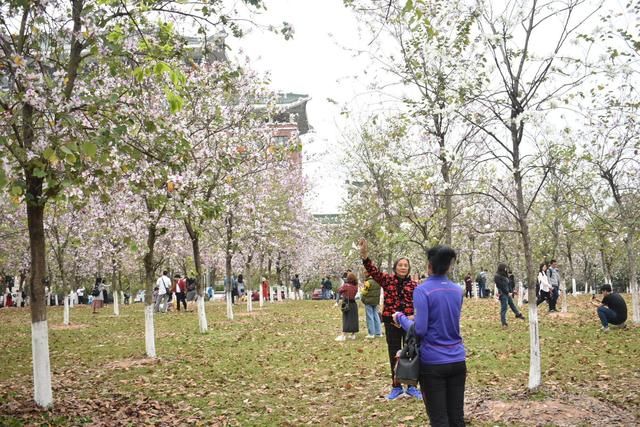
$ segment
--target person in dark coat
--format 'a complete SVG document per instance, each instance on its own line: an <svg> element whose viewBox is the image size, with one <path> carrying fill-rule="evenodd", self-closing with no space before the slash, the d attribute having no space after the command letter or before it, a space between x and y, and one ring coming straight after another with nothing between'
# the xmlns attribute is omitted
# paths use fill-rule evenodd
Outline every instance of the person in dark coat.
<svg viewBox="0 0 640 427"><path fill-rule="evenodd" d="M500 317L502 326L507 328L508 324L506 318L507 306L509 306L518 319L525 319L518 309L515 305L511 296L512 291L508 275L508 268L506 264L500 263L498 266L494 279L497 288L501 306Z"/></svg>
<svg viewBox="0 0 640 427"><path fill-rule="evenodd" d="M349 339L356 339L356 333L359 332L358 307L355 298L358 291L358 283L357 278L354 273L348 273L344 284L337 290L342 300L342 334L337 337L335 341L345 341L347 334Z"/></svg>

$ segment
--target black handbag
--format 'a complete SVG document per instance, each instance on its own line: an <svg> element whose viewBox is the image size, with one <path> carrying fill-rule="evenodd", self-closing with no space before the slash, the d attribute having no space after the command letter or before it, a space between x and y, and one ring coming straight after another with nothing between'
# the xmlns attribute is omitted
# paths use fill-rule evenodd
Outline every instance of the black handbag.
<svg viewBox="0 0 640 427"><path fill-rule="evenodd" d="M404 347L400 350L395 369L395 379L399 384L417 385L419 378L420 370L419 341L415 333L414 325L412 325L406 334Z"/></svg>
<svg viewBox="0 0 640 427"><path fill-rule="evenodd" d="M340 307L342 312L345 313L347 313L350 309L350 304L349 300L343 299L342 303Z"/></svg>

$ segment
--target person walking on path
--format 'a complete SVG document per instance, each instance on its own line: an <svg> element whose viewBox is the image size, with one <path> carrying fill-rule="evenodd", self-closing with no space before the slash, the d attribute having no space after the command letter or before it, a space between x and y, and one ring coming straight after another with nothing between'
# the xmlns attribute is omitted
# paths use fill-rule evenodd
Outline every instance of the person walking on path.
<svg viewBox="0 0 640 427"><path fill-rule="evenodd" d="M366 273L365 276L365 280L361 294L361 299L365 307L366 320L368 333L366 337L367 339L371 339L382 336L382 331L381 322L378 310L381 292L381 288L379 284Z"/></svg>
<svg viewBox="0 0 640 427"><path fill-rule="evenodd" d="M384 324L390 365L392 377L392 390L386 398L392 400L401 397L405 392L400 384L395 380L395 366L398 352L402 347L405 334L401 327L393 321L392 315L396 312L402 312L408 316L414 316L413 299L413 293L417 283L410 278L410 263L408 259L403 257L398 259L394 264L392 274L381 272L368 257L368 246L366 240L362 239L359 243L361 256L364 266L368 273L381 287L384 292L382 319ZM408 386L405 394L418 399L422 399L422 395L416 387Z"/></svg>
<svg viewBox="0 0 640 427"><path fill-rule="evenodd" d="M435 246L428 251L428 260L429 278L414 290L415 319L413 321L401 311L394 313L393 318L406 332L414 325L415 334L420 343L420 368L419 381L431 426L464 426L464 397L466 377L466 355L460 331L461 310L464 297L460 288L447 277L451 264L457 258L454 250L445 246Z"/></svg>
<svg viewBox="0 0 640 427"><path fill-rule="evenodd" d="M470 273L468 274L467 274L464 280L465 286L465 297L468 298L472 298L473 294L473 280Z"/></svg>
<svg viewBox="0 0 640 427"><path fill-rule="evenodd" d="M547 274L549 278L549 283L551 286L550 302L549 303L550 308L549 312L558 312L556 307L559 296L560 274L557 266L557 262L554 258L550 263L550 264L547 270Z"/></svg>
<svg viewBox="0 0 640 427"><path fill-rule="evenodd" d="M497 268L497 271L494 278L498 292L500 303L501 304L500 317L501 323L503 327L507 327L508 325L506 318L507 306L509 306L518 319L525 319L518 309L515 305L511 296L511 288L508 276L508 268L506 264L500 263Z"/></svg>
<svg viewBox="0 0 640 427"><path fill-rule="evenodd" d="M187 303L186 299L187 283L186 279L181 277L178 273L174 276L175 282L171 290L172 293L175 293L176 299L177 311L180 311L180 304L182 301L185 312L187 311Z"/></svg>
<svg viewBox="0 0 640 427"><path fill-rule="evenodd" d="M358 283L356 275L352 273L348 273L344 284L338 289L338 293L342 299L342 334L337 337L335 341L344 341L348 337L344 334L349 334L348 338L356 340L356 334L359 330L358 307L355 298L358 291Z"/></svg>
<svg viewBox="0 0 640 427"><path fill-rule="evenodd" d="M168 276L168 271L163 271L162 275L157 279L156 286L158 288L158 292L157 297L155 303L154 312L167 312L168 294L171 284L171 280Z"/></svg>
<svg viewBox="0 0 640 427"><path fill-rule="evenodd" d="M597 313L602 325L601 330L603 332L609 332L609 327L618 329L626 327L627 313L627 306L625 300L617 293L613 293L611 285L605 283L600 290L603 295L603 299L600 301L595 298L594 294L591 301L602 304L597 309Z"/></svg>
<svg viewBox="0 0 640 427"><path fill-rule="evenodd" d="M551 292L551 288L548 277L546 273L547 269L547 265L545 263L541 263L539 268L539 272L537 280L537 284L539 287L539 292L536 304L539 305L546 300L549 306L549 311L551 311L551 298L550 294Z"/></svg>
<svg viewBox="0 0 640 427"><path fill-rule="evenodd" d="M296 300L301 299L300 295L301 283L299 279L299 275L295 274L294 278L292 279L292 283L293 287L294 297L293 299Z"/></svg>
<svg viewBox="0 0 640 427"><path fill-rule="evenodd" d="M98 310L102 308L104 304L104 297L103 295L104 287L102 279L98 277L94 286L92 293L93 298L92 301L92 309L93 314L96 314Z"/></svg>
<svg viewBox="0 0 640 427"><path fill-rule="evenodd" d="M476 281L478 285L478 294L479 298L485 298L486 294L487 273L486 272L484 268L481 268L481 270L478 274L476 278Z"/></svg>

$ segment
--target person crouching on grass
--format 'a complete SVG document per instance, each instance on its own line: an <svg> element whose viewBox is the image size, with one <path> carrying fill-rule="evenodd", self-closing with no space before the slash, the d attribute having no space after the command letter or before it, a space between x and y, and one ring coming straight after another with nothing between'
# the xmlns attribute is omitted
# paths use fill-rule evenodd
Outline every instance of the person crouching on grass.
<svg viewBox="0 0 640 427"><path fill-rule="evenodd" d="M338 293L342 299L344 308L342 311L342 329L343 333L336 338L336 341L345 341L347 333L350 339L356 339L356 333L359 332L358 307L355 298L358 291L358 283L356 275L350 271L345 278L345 283L338 289Z"/></svg>
<svg viewBox="0 0 640 427"><path fill-rule="evenodd" d="M395 312L402 312L408 316L413 316L413 293L418 283L410 278L410 264L408 258L401 258L396 261L393 267L393 274L384 273L379 270L368 257L368 246L366 240L362 239L359 243L361 257L365 268L370 276L380 285L384 292L382 319L384 325L390 365L392 376L392 391L385 397L389 400L394 400L404 395L405 391L395 377L395 368L398 352L402 347L404 340L405 334L398 324L394 323L392 317ZM416 387L409 385L406 390L406 394L417 399L422 399L422 395Z"/></svg>
<svg viewBox="0 0 640 427"><path fill-rule="evenodd" d="M464 396L466 376L466 355L460 331L461 309L464 297L462 289L447 277L451 265L456 258L456 251L446 246L436 246L427 251L428 261L429 277L415 289L413 296L415 319L413 320L403 312L393 313L393 320L407 332L413 324L415 333L420 343L420 366L419 381L431 426L464 426Z"/></svg>

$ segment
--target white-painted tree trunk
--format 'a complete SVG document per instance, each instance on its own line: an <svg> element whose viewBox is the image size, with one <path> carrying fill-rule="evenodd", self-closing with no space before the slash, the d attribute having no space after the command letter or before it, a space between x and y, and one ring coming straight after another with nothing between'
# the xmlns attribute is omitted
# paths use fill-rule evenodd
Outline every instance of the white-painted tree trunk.
<svg viewBox="0 0 640 427"><path fill-rule="evenodd" d="M68 297L69 299L69 304L70 308L72 308L74 307L75 293L71 292Z"/></svg>
<svg viewBox="0 0 640 427"><path fill-rule="evenodd" d="M51 376L48 339L48 321L41 321L32 324L32 347L34 398L37 405L41 407L48 407L53 404L53 400L51 382Z"/></svg>
<svg viewBox="0 0 640 427"><path fill-rule="evenodd" d="M246 295L247 299L246 304L247 312L251 312L251 296L249 292L247 292Z"/></svg>
<svg viewBox="0 0 640 427"><path fill-rule="evenodd" d="M524 296L524 289L522 281L519 281L518 284L518 306L521 307L523 306Z"/></svg>
<svg viewBox="0 0 640 427"><path fill-rule="evenodd" d="M562 282L560 288L561 288L562 298L562 303L561 312L563 313L567 313L568 311L568 305L566 287L564 282Z"/></svg>
<svg viewBox="0 0 640 427"><path fill-rule="evenodd" d="M55 306L58 306L59 304L58 294L55 294L54 296Z"/></svg>
<svg viewBox="0 0 640 427"><path fill-rule="evenodd" d="M638 288L638 284L636 283L631 290L632 296L633 321L633 323L637 325L640 324L640 291Z"/></svg>
<svg viewBox="0 0 640 427"><path fill-rule="evenodd" d="M63 321L64 326L65 325L69 325L70 321L69 320L70 315L69 311L70 305L70 296L69 298L68 296L64 298Z"/></svg>
<svg viewBox="0 0 640 427"><path fill-rule="evenodd" d="M146 354L148 357L155 358L156 356L155 340L154 323L154 305L152 304L145 307L145 340Z"/></svg>
<svg viewBox="0 0 640 427"><path fill-rule="evenodd" d="M16 307L21 307L22 305L23 300L22 296L22 292L20 291L19 290L16 300Z"/></svg>
<svg viewBox="0 0 640 427"><path fill-rule="evenodd" d="M264 298L262 284L260 284L259 289L259 307L262 308L264 303Z"/></svg>
<svg viewBox="0 0 640 427"><path fill-rule="evenodd" d="M574 297L577 296L576 282L575 278L572 278L572 294Z"/></svg>
<svg viewBox="0 0 640 427"><path fill-rule="evenodd" d="M126 297L125 299L124 291L120 291L121 300L123 305L125 305ZM131 304L131 297L129 300L129 304Z"/></svg>
<svg viewBox="0 0 640 427"><path fill-rule="evenodd" d="M231 291L227 291L226 294L227 317L230 320L234 320L234 316L232 300L232 295Z"/></svg>
<svg viewBox="0 0 640 427"><path fill-rule="evenodd" d="M585 282L585 294L589 294L591 293L590 286L588 282Z"/></svg>
<svg viewBox="0 0 640 427"><path fill-rule="evenodd" d="M277 296L277 300L280 302L282 302L282 287L278 286L276 288Z"/></svg>
<svg viewBox="0 0 640 427"><path fill-rule="evenodd" d="M478 299L479 297L479 293L478 284L479 283L475 282L473 284L473 294L475 299Z"/></svg>
<svg viewBox="0 0 640 427"><path fill-rule="evenodd" d="M528 386L529 390L536 390L541 384L541 357L539 335L539 326L537 308L534 300L533 302L529 302L529 318L530 354L530 366Z"/></svg>
<svg viewBox="0 0 640 427"><path fill-rule="evenodd" d="M118 293L116 290L113 294L113 311L115 316L119 316L120 315L119 302L119 298Z"/></svg>
<svg viewBox="0 0 640 427"><path fill-rule="evenodd" d="M197 296L197 305L199 324L200 333L204 333L208 332L208 324L205 309L205 300L204 295L200 296Z"/></svg>
<svg viewBox="0 0 640 427"><path fill-rule="evenodd" d="M274 295L273 288L274 287L269 286L269 294L270 298L269 299L270 303L275 303L275 299L277 296L278 295Z"/></svg>

